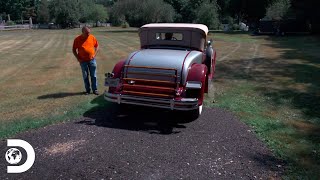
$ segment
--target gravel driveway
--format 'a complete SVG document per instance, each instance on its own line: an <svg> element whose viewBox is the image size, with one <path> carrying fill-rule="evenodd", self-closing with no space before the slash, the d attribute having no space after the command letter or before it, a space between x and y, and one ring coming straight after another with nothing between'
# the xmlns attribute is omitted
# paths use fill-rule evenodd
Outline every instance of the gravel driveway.
<svg viewBox="0 0 320 180"><path fill-rule="evenodd" d="M87 113L82 117L71 122L54 125L20 134L14 137L28 141L35 148L36 158L33 167L23 174L6 174L7 163L4 157L5 152L9 149L6 145L6 140L0 141L0 179L126 179L260 179L279 178L283 171L283 162L277 160L261 141L256 138L253 132L232 114L224 110L216 108L205 108L201 117L194 121L187 123L179 122L178 117L169 112L158 111L147 108L136 108L128 113L115 117L113 112L108 109Z"/></svg>

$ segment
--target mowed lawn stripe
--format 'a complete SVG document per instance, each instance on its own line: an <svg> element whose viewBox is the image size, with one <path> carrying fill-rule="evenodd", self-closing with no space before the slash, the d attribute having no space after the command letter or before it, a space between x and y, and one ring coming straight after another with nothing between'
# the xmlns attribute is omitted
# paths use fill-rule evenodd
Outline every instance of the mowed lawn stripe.
<svg viewBox="0 0 320 180"><path fill-rule="evenodd" d="M11 76L10 77L10 82L2 86L1 91L7 93L7 100L3 101L3 105L0 111L5 111L5 115L4 119L14 119L16 117L33 114L31 116L37 115L42 112L48 112L54 103L52 102L48 103L47 110L42 110L41 106L45 104L32 103L32 101L36 102L37 97L42 94L48 94L46 92L52 89L56 92L60 89L57 82L63 80L64 72L71 70L62 67L67 62L66 47L68 42L64 38L66 35L62 33L50 33L43 31L39 31L35 39L42 43L29 47L36 49L34 55L25 58L25 61L20 60L22 65L22 69ZM10 99L16 99L19 98L16 102ZM71 46L67 49L71 52ZM30 107L26 107L26 105L31 105ZM60 68L59 64L63 65ZM29 63L22 63L23 62L27 62Z"/></svg>
<svg viewBox="0 0 320 180"><path fill-rule="evenodd" d="M18 37L22 36L20 35L29 36L28 33L17 33L14 35L9 31L0 31L0 47L7 46L5 45L9 42L7 41L13 41L17 40L17 36Z"/></svg>
<svg viewBox="0 0 320 180"><path fill-rule="evenodd" d="M129 50L125 50L122 48L118 46L117 45L119 44L115 44L112 40L111 42L110 37L102 36L97 36L98 39L100 43L101 50L114 57L116 61L121 58L125 57L129 54L126 54L130 51Z"/></svg>
<svg viewBox="0 0 320 180"><path fill-rule="evenodd" d="M5 41L1 43L0 49L0 53L4 55L15 54L15 53L19 52L22 48L27 47L28 44L32 42L32 40L33 40L31 35L21 34L23 35L18 35L14 37L13 37L9 40L5 40ZM1 58L1 59L5 59L6 56L2 56L5 58Z"/></svg>
<svg viewBox="0 0 320 180"><path fill-rule="evenodd" d="M116 33L112 33L115 35L111 36L112 37L117 40L115 41L121 42L121 43L134 49L135 50L140 48L140 40L138 35L135 31L135 33L123 33L122 35L118 33L118 36Z"/></svg>
<svg viewBox="0 0 320 180"><path fill-rule="evenodd" d="M23 66L28 63L28 59L25 58L27 57L29 52L22 48L29 46L27 45L32 42L32 36L25 36L25 41L14 47L6 50L7 51L0 51L0 58L1 56L0 65L1 67L5 67L7 68L3 68L1 73L0 74L0 84L8 79L12 77L12 75L20 71ZM18 36L13 38L19 38L23 38Z"/></svg>
<svg viewBox="0 0 320 180"><path fill-rule="evenodd" d="M0 32L0 45L4 44L5 42L6 44L6 41L14 39L12 38L15 37L14 35L10 34L7 32Z"/></svg>
<svg viewBox="0 0 320 180"><path fill-rule="evenodd" d="M52 48L54 48L54 43L57 43L58 42L57 39L58 34L54 34L50 33L48 37L48 35L46 36L41 35L40 40L41 44L38 44L37 49L33 49L32 53L31 51L31 56L38 56L36 55L41 54Z"/></svg>
<svg viewBox="0 0 320 180"><path fill-rule="evenodd" d="M38 40L29 44L26 44L30 42L26 42L25 46L27 45L28 47L25 51L21 53L20 57L19 57L14 60L18 61L22 61L21 62L17 62L14 64L10 63L14 66L10 66L10 68L14 68L15 69L11 70L10 75L6 74L6 77L0 80L0 83L3 83L9 80L11 80L15 78L15 77L20 78L23 74L21 73L30 72L30 68L35 68L36 65L43 60L43 56L49 52L56 36L52 36L50 33L50 36L40 36L42 35L38 33L37 38L32 37L33 40L36 39Z"/></svg>
<svg viewBox="0 0 320 180"><path fill-rule="evenodd" d="M100 87L103 91L105 87L103 86L104 82L104 74L107 72L111 72L114 66L119 60L127 58L129 51L125 51L121 49L124 49L119 47L115 44L109 38L110 35L103 34L100 32L96 34L97 41L98 40L100 45L100 49L97 55L98 71L98 79Z"/></svg>
<svg viewBox="0 0 320 180"><path fill-rule="evenodd" d="M133 51L136 50L132 47L128 45L118 41L120 40L116 38L113 38L109 37L108 39L111 43L121 46L119 47L125 50Z"/></svg>

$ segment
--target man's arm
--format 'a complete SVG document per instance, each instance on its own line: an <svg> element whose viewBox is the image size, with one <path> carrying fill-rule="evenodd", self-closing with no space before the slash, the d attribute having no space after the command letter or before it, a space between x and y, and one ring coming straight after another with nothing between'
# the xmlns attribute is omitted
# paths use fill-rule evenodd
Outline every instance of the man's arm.
<svg viewBox="0 0 320 180"><path fill-rule="evenodd" d="M72 50L72 51L78 62L80 62L79 55L78 56L79 51L78 47L79 48L78 38L75 38L73 43Z"/></svg>
<svg viewBox="0 0 320 180"><path fill-rule="evenodd" d="M72 50L74 55L79 62L79 60L78 54L76 48L73 48Z"/></svg>
<svg viewBox="0 0 320 180"><path fill-rule="evenodd" d="M99 50L99 45L98 43L96 48L95 46L95 50L94 59L96 57L97 53Z"/></svg>

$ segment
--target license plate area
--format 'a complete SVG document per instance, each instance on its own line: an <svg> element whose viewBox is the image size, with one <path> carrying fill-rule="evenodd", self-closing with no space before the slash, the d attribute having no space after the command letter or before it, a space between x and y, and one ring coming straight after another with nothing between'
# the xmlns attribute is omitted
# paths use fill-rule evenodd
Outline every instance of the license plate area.
<svg viewBox="0 0 320 180"><path fill-rule="evenodd" d="M119 85L120 79L119 78L113 79L115 78L105 78L105 86L113 87L117 87Z"/></svg>

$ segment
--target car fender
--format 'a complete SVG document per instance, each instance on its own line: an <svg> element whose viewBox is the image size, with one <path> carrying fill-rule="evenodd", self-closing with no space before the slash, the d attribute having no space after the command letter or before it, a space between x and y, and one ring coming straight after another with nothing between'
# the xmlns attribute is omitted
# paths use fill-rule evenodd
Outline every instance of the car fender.
<svg viewBox="0 0 320 180"><path fill-rule="evenodd" d="M114 67L112 73L114 74L113 77L114 78L121 78L122 73L126 60L120 60ZM116 87L109 87L109 88L108 92L110 93L114 93L117 89Z"/></svg>
<svg viewBox="0 0 320 180"><path fill-rule="evenodd" d="M126 61L124 60L120 60L114 67L112 72L114 73L114 78L120 78L121 76L122 71Z"/></svg>
<svg viewBox="0 0 320 180"><path fill-rule="evenodd" d="M202 85L198 92L199 105L202 105L205 91L207 84L206 86L207 73L207 69L206 65L202 64L193 64L190 69L188 73L187 80L187 82L201 82Z"/></svg>

